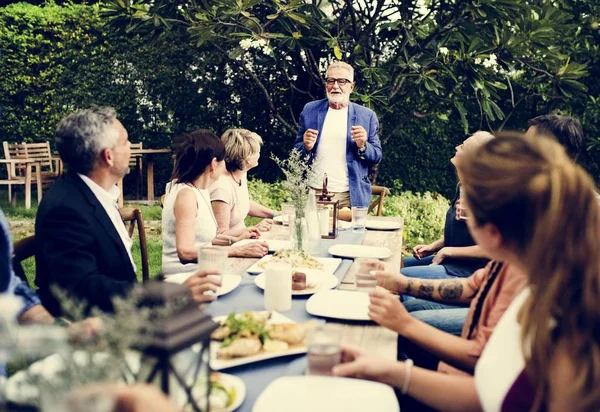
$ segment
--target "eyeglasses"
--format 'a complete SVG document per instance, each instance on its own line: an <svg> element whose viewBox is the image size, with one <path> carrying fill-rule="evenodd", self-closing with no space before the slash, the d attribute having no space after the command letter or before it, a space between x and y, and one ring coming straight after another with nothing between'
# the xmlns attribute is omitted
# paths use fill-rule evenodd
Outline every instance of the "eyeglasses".
<svg viewBox="0 0 600 412"><path fill-rule="evenodd" d="M325 81L327 85L331 86L335 84L337 82L339 86L344 86L347 84L352 83L352 81L348 79L342 78L326 78Z"/></svg>

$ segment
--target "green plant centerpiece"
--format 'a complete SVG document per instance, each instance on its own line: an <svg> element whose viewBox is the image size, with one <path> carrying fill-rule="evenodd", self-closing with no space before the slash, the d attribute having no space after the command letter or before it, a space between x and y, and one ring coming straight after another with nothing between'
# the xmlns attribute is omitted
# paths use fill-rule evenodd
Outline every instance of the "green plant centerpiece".
<svg viewBox="0 0 600 412"><path fill-rule="evenodd" d="M310 187L309 182L314 181L316 177L316 161L310 162L310 156L303 155L301 151L295 148L291 152L287 159L282 160L273 155L271 157L284 173L286 179L282 184L289 192L289 196L290 202L294 205L296 212L294 220L290 224L292 243L292 248L298 250L304 250L307 237L307 225L305 217L305 208L308 199Z"/></svg>

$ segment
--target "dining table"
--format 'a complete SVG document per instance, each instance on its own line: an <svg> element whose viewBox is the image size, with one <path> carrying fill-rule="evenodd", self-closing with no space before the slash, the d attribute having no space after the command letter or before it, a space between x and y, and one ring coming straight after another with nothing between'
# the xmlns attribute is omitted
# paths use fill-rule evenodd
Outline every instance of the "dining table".
<svg viewBox="0 0 600 412"><path fill-rule="evenodd" d="M293 296L291 309L282 314L296 322L303 323L314 319L326 323L340 332L341 344L360 348L370 353L389 358L391 362L397 360L397 333L369 321L349 321L320 318L309 314L305 308L309 295ZM250 412L259 396L271 382L282 376L297 376L306 374L307 358L305 354L274 358L222 370L221 372L234 375L241 379L246 387L246 396L238 411L243 412ZM242 276L240 285L228 294L221 296L204 309L214 317L227 315L232 312L257 311L265 310L263 290L255 285L255 276L246 271L260 259L254 258L228 258L226 273ZM400 267L403 236L403 220L399 217L369 217L369 219L385 220L397 222L400 229L383 231L367 229L364 233L355 233L350 229L340 230L336 239L321 239L320 254L313 254L314 257L333 257L327 252L330 247L337 244L361 245L387 247L393 252L388 258L382 259L390 271L399 271ZM355 275L357 267L353 259L343 258L334 275L340 280L337 289L342 290L355 291ZM275 223L269 231L261 233L261 238L267 239L288 240L290 235L289 227Z"/></svg>

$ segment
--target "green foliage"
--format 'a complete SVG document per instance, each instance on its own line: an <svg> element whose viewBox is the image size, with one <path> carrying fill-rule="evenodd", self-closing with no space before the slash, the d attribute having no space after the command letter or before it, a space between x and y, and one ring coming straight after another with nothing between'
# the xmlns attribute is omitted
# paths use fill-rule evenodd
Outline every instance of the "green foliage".
<svg viewBox="0 0 600 412"><path fill-rule="evenodd" d="M283 172L286 179L282 183L284 188L287 189L291 203L295 206L296 212L296 218L300 218L304 217L304 209L307 203L310 189L309 182L313 181L316 175L315 162L309 164L308 155L304 156L300 150L293 148L287 159L281 160L275 156L271 157Z"/></svg>
<svg viewBox="0 0 600 412"><path fill-rule="evenodd" d="M439 194L428 192L421 194L408 191L395 195L384 197L384 216L401 216L404 220L404 246L409 249L418 244L427 244L442 237L443 236L444 224L446 213L449 207L449 201Z"/></svg>
<svg viewBox="0 0 600 412"><path fill-rule="evenodd" d="M289 199L289 190L285 187L284 183L280 181L273 183L266 183L259 179L248 179L248 188L251 199L256 202L274 210L281 210L281 204L287 202Z"/></svg>

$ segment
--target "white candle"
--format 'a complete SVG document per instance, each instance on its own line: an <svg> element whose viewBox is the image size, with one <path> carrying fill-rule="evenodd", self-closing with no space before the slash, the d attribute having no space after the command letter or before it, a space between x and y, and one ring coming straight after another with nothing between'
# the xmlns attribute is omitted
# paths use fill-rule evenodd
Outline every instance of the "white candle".
<svg viewBox="0 0 600 412"><path fill-rule="evenodd" d="M319 222L320 226L321 236L325 236L329 235L329 209L325 208L318 210L319 218Z"/></svg>
<svg viewBox="0 0 600 412"><path fill-rule="evenodd" d="M291 265L284 263L271 263L266 266L265 279L264 302L266 310L274 310L280 312L284 312L291 309L292 297L292 269Z"/></svg>

